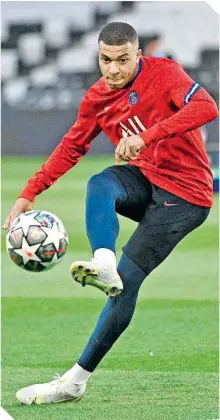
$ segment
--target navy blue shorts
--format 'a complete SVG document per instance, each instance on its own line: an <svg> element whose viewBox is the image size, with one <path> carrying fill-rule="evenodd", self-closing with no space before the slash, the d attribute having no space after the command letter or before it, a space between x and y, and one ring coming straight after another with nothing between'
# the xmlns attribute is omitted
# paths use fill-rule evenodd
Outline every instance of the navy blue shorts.
<svg viewBox="0 0 220 420"><path fill-rule="evenodd" d="M210 208L195 205L156 186L148 181L142 173L139 168L130 165L112 166L104 170L109 171L115 174L124 187L127 193L127 200L117 204L116 209L117 213L139 223L131 238L123 248L123 252L132 260L149 274L155 268L167 257L174 248L185 236L203 223L209 215Z"/></svg>

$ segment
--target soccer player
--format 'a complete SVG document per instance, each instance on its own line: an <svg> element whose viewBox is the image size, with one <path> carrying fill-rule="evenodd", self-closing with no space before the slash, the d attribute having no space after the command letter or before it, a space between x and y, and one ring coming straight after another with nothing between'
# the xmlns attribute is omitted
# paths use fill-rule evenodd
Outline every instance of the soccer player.
<svg viewBox="0 0 220 420"><path fill-rule="evenodd" d="M24 404L57 402L70 400L75 401L83 397L88 379L97 366L129 324L133 315L140 287L145 278L167 257L182 238L202 224L206 219L212 205L213 179L199 127L218 117L218 110L211 96L196 82L192 80L176 62L165 58L143 57L139 48L137 33L130 25L120 22L108 23L102 30L98 40L100 68L103 76L90 88L81 102L77 120L48 159L28 182L15 203L3 227L7 229L18 214L32 209L35 197L48 188L79 161L89 149L91 142L102 129L116 146L115 156L116 164L93 176L88 183L86 206L86 227L93 254L92 260L74 262L71 267L72 277L84 286L92 285L104 291L109 297L95 328L76 364L62 376L48 383L31 385L18 391L16 395L18 400ZM137 228L123 249L122 257L116 267L115 245L119 230L117 213L138 222ZM119 165L124 160L127 164Z"/></svg>

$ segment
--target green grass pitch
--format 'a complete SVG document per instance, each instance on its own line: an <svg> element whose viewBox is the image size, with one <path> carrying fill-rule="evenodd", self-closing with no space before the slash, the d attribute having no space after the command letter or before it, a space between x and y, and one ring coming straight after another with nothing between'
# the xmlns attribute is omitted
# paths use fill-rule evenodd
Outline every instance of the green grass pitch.
<svg viewBox="0 0 220 420"><path fill-rule="evenodd" d="M86 185L89 177L115 162L112 158L88 156L47 191L37 198L34 208L53 212L63 221L69 234L69 247L63 262L52 270L42 274L34 274L23 271L11 262L5 251L5 233L2 234L2 406L14 418L20 420L65 420L69 419L86 420L205 420L218 418L218 221L218 196L207 222L185 238L163 264L146 279L141 289L135 315L129 327L89 380L86 394L81 402L38 406L20 406L14 395L19 388L34 383L50 381L55 372L63 373L75 363L93 329L106 298L98 289L84 288L72 281L69 272L69 265L73 260L90 258L91 254L85 230L84 218ZM39 158L2 158L2 222L27 179L38 169L43 160ZM122 246L128 239L135 227L135 223L120 217L121 230L117 245L119 259Z"/></svg>

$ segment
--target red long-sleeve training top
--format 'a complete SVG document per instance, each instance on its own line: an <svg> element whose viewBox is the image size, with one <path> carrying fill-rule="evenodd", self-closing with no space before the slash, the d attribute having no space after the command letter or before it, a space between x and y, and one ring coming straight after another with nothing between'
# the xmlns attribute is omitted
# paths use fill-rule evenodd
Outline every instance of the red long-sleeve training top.
<svg viewBox="0 0 220 420"><path fill-rule="evenodd" d="M104 78L100 78L87 92L81 103L76 122L64 136L49 158L27 183L20 196L33 201L37 195L51 186L60 177L73 167L89 149L91 141L103 130L116 146L121 138L135 134L140 134L146 144L135 160L128 163L139 167L145 176L154 184L192 203L211 208L213 192L213 178L208 159L199 127L218 117L218 109L212 97L198 83L193 81L185 72L178 63L165 58L143 57L140 61L138 74L126 87L120 90L114 90L109 87Z"/></svg>

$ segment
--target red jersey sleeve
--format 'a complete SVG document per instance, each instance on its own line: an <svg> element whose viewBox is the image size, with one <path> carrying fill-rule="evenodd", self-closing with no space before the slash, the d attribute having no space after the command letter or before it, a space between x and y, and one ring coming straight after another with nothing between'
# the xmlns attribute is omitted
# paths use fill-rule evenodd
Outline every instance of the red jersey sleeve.
<svg viewBox="0 0 220 420"><path fill-rule="evenodd" d="M61 141L47 160L35 174L31 179L29 179L25 187L21 192L19 196L34 201L35 196L47 189L56 182L56 180L66 173L70 169L79 161L81 157L85 155L89 149L90 143L101 131L101 130L96 121L96 117L94 108L89 98L89 94L88 91L81 103L79 110L77 119L74 125L70 129L68 133L64 135Z"/></svg>
<svg viewBox="0 0 220 420"><path fill-rule="evenodd" d="M178 63L172 62L170 65L166 64L163 72L161 72L160 82L161 88L166 90L166 96L168 103L173 103L178 111L171 116L156 124L147 130L140 134L146 144L168 137L173 137L176 135L184 133L200 127L214 119L218 116L218 110L214 101L207 91L201 87L198 83L194 82L180 66Z"/></svg>

